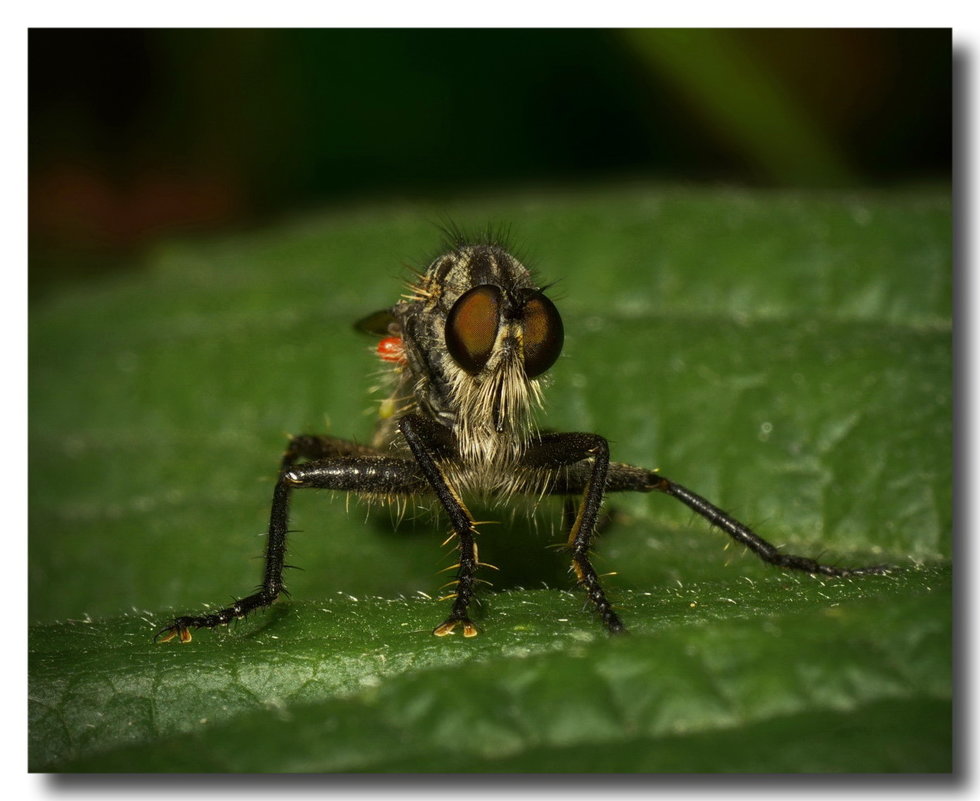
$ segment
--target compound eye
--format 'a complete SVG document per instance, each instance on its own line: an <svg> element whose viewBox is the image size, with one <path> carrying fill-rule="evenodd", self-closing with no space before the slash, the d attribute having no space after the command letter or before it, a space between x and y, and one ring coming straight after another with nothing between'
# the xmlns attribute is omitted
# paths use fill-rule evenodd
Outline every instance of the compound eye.
<svg viewBox="0 0 980 801"><path fill-rule="evenodd" d="M501 308L501 292L496 286L484 285L468 291L457 300L449 313L445 335L447 347L451 356L462 369L474 375L484 368L490 356L497 337Z"/></svg>
<svg viewBox="0 0 980 801"><path fill-rule="evenodd" d="M562 349L564 337L562 320L555 305L543 294L536 292L524 306L523 317L524 329L523 338L525 374L530 378L534 378L544 373L555 363Z"/></svg>

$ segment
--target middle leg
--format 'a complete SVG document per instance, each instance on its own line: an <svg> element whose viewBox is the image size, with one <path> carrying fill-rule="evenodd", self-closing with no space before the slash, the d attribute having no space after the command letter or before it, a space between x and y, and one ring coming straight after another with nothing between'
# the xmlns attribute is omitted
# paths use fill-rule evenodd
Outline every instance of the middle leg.
<svg viewBox="0 0 980 801"><path fill-rule="evenodd" d="M190 629L213 628L243 617L255 609L271 605L285 590L283 578L288 530L289 500L294 489L328 489L380 495L402 495L428 492L428 485L417 464L411 459L388 456L338 456L291 466L289 451L283 461L288 465L280 473L274 492L269 525L262 583L256 591L217 611L204 614L178 617L157 633L156 640L165 642L177 637L183 642L191 641ZM292 461L299 457L293 454Z"/></svg>

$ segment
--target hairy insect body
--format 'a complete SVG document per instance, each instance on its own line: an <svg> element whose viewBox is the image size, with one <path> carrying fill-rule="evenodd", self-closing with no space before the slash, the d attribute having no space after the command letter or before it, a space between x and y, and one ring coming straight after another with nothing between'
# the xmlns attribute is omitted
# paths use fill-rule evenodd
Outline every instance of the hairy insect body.
<svg viewBox="0 0 980 801"><path fill-rule="evenodd" d="M457 239L409 285L409 291L396 305L362 319L356 327L379 338L377 353L388 369L388 394L381 403L377 428L370 446L319 434L292 437L283 457L271 507L263 580L259 590L214 613L178 617L157 633L157 640L191 640L190 629L223 625L274 602L283 591L290 494L299 489L330 489L403 503L410 498L434 497L447 516L459 555L449 617L432 632L442 637L460 629L466 638L478 634L468 615L478 579L477 526L465 503L469 495L506 503L513 495L562 497L571 570L608 632L624 630L591 562L600 508L607 492L656 491L672 496L765 561L778 566L831 577L884 572L884 567L838 568L782 552L713 504L655 471L610 461L608 441L594 433L543 433L535 426L535 411L540 407L543 377L560 355L565 334L558 310L525 267L503 247L491 241L474 244Z"/></svg>
<svg viewBox="0 0 980 801"><path fill-rule="evenodd" d="M488 247L460 249L438 260L413 290L419 300L405 300L392 310L403 330L410 378L414 381L419 405L440 422L456 431L463 443L461 449L464 458L471 455L478 458L497 451L518 448L526 439L531 424L530 415L532 400L540 401L537 379L527 377L522 362L524 334L520 311L528 294L537 291L526 268L502 250ZM493 323L486 325L484 332L486 357L481 370L472 374L457 363L445 346L447 321L456 303L467 291L480 286L494 286L501 289L496 331L492 333ZM484 299L483 307L495 300ZM475 325L475 320L460 323Z"/></svg>
<svg viewBox="0 0 980 801"><path fill-rule="evenodd" d="M376 447L406 450L408 446L397 427L397 418L416 408L455 434L457 445L452 459L445 462L450 483L458 493L476 493L485 498L505 499L516 492L533 488L540 494L548 482L544 473L519 468L529 438L534 432L534 411L541 406L541 379L529 377L523 365L526 318L521 314L528 298L539 292L528 270L504 249L486 245L460 247L440 257L410 286L408 296L392 308L388 332L401 337L405 360L394 366L396 377L393 394L382 404L384 408L397 407L393 416L380 420L373 443ZM471 300L474 310L462 309L456 316L470 315L459 323L468 327L484 325L478 334L488 355L482 367L475 375L463 368L445 347L447 324L459 299L475 287L498 287L499 298L488 292Z"/></svg>

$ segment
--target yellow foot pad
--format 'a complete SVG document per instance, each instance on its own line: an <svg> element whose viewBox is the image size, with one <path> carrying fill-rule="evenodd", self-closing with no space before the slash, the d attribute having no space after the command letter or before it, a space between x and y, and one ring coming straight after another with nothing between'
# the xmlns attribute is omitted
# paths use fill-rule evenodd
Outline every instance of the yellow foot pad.
<svg viewBox="0 0 980 801"><path fill-rule="evenodd" d="M479 632L477 628L467 619L459 620L453 620L451 619L446 621L432 631L435 636L443 637L454 633L455 628L462 623L464 637L469 638L477 636Z"/></svg>
<svg viewBox="0 0 980 801"><path fill-rule="evenodd" d="M155 639L157 642L164 643L168 642L178 636L180 643L184 644L192 641L192 636L189 629L185 627L171 627L160 632Z"/></svg>

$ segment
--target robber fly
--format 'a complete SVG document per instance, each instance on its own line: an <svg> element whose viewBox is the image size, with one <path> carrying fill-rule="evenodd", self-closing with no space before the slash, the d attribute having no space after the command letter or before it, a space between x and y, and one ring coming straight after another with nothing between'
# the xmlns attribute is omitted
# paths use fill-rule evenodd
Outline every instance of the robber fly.
<svg viewBox="0 0 980 801"><path fill-rule="evenodd" d="M493 240L471 245L458 237L410 285L408 294L392 307L364 318L356 327L379 338L378 353L390 368L391 394L382 404L374 439L369 446L324 435L292 436L283 457L273 497L262 587L219 611L177 618L157 633L157 640L191 640L190 629L217 627L272 603L283 593L289 500L295 489L324 489L352 492L389 501L415 496L435 496L447 516L459 549L451 611L432 633L445 637L459 628L466 638L479 633L468 616L480 566L476 524L463 499L473 495L503 499L515 494L564 497L570 567L608 632L622 632L625 626L607 598L590 558L605 493L627 491L662 492L675 498L770 564L814 574L836 577L886 572L884 567L840 568L783 552L707 500L656 471L611 461L607 439L595 433L546 433L534 426L533 413L541 403L543 377L563 350L564 329L560 313L523 264Z"/></svg>

